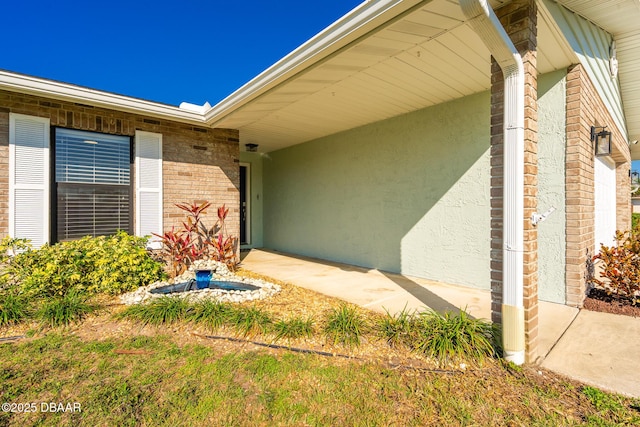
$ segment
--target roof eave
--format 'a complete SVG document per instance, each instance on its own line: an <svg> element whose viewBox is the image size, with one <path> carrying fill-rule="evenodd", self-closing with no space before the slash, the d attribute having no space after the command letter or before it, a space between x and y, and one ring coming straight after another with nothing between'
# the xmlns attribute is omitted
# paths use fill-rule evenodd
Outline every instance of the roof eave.
<svg viewBox="0 0 640 427"><path fill-rule="evenodd" d="M380 1L366 1L273 65L214 106L205 115L205 120L208 125L215 126L225 118L241 107L302 71L306 70L358 39L372 30L401 14L423 3L428 3L428 0L384 0Z"/></svg>
<svg viewBox="0 0 640 427"><path fill-rule="evenodd" d="M0 70L0 89L15 92L82 104L158 118L200 125L204 125L204 115L195 112L183 110L177 107L167 105L83 87L55 81Z"/></svg>

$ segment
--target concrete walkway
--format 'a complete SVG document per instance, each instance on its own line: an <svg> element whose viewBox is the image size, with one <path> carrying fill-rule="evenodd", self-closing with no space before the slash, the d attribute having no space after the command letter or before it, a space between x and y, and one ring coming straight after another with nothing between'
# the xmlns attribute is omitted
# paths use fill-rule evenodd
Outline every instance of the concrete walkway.
<svg viewBox="0 0 640 427"><path fill-rule="evenodd" d="M473 289L422 279L276 252L254 249L243 255L242 267L246 269L350 302L377 311L395 313L406 307L410 309L422 309L426 306L439 311L464 309L475 318L490 319L490 292L483 290ZM640 319L586 311L558 304L539 302L539 362L543 367L604 389L640 398Z"/></svg>

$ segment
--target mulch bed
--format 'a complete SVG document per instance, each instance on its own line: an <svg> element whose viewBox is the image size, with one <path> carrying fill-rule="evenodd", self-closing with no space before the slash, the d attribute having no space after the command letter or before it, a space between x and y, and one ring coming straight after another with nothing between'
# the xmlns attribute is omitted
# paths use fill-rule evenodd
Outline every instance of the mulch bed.
<svg viewBox="0 0 640 427"><path fill-rule="evenodd" d="M609 295L604 289L594 288L590 290L588 295L584 302L583 308L588 310L629 316L634 317L640 317L640 305L632 305L632 303L629 299L617 298L613 295Z"/></svg>

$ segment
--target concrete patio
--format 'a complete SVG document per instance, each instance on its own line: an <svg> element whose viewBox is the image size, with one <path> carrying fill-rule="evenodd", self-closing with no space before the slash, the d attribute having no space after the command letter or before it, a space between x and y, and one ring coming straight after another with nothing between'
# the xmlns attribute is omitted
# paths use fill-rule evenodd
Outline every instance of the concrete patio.
<svg viewBox="0 0 640 427"><path fill-rule="evenodd" d="M483 290L473 289L390 273L266 250L253 250L243 254L242 267L246 269L350 302L377 311L395 313L406 307L410 309L420 309L426 306L439 311L464 309L476 318L490 319L490 292ZM631 396L640 397L640 372L638 358L640 351L640 319L586 311L554 303L539 302L539 363L543 367L604 389Z"/></svg>

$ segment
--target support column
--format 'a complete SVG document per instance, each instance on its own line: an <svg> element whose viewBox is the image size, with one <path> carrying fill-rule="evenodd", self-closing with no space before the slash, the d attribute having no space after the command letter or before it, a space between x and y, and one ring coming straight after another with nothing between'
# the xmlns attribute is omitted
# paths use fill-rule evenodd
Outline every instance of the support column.
<svg viewBox="0 0 640 427"><path fill-rule="evenodd" d="M591 259L599 250L599 243L595 241L594 156L594 145L591 139L591 126L607 126L607 130L612 131L612 157L616 164L617 191L616 196L616 225L619 230L628 230L631 226L630 178L629 174L631 159L628 145L625 138L616 125L583 66L578 64L568 67L567 80L566 115L567 119L566 174L566 227L567 239L566 262L566 305L581 307L585 298Z"/></svg>
<svg viewBox="0 0 640 427"><path fill-rule="evenodd" d="M536 54L537 42L537 8L534 0L517 0L495 12L522 58L525 72L525 86L524 159L525 163L524 190L524 237L523 258L526 362L534 362L537 357L538 316L537 235L537 230L532 224L530 218L537 209L537 130L537 58ZM501 323L503 257L502 256L503 236L503 163L503 131L504 85L502 71L496 62L492 58L491 115L491 254L492 321Z"/></svg>
<svg viewBox="0 0 640 427"><path fill-rule="evenodd" d="M566 160L566 231L567 239L566 262L566 303L571 306L581 307L584 299L586 288L588 262L594 254L594 234L595 216L594 193L594 156L590 139L590 126L596 122L592 112L583 108L586 87L588 79L581 65L574 65L568 69L567 78L567 104L566 113L567 137Z"/></svg>

